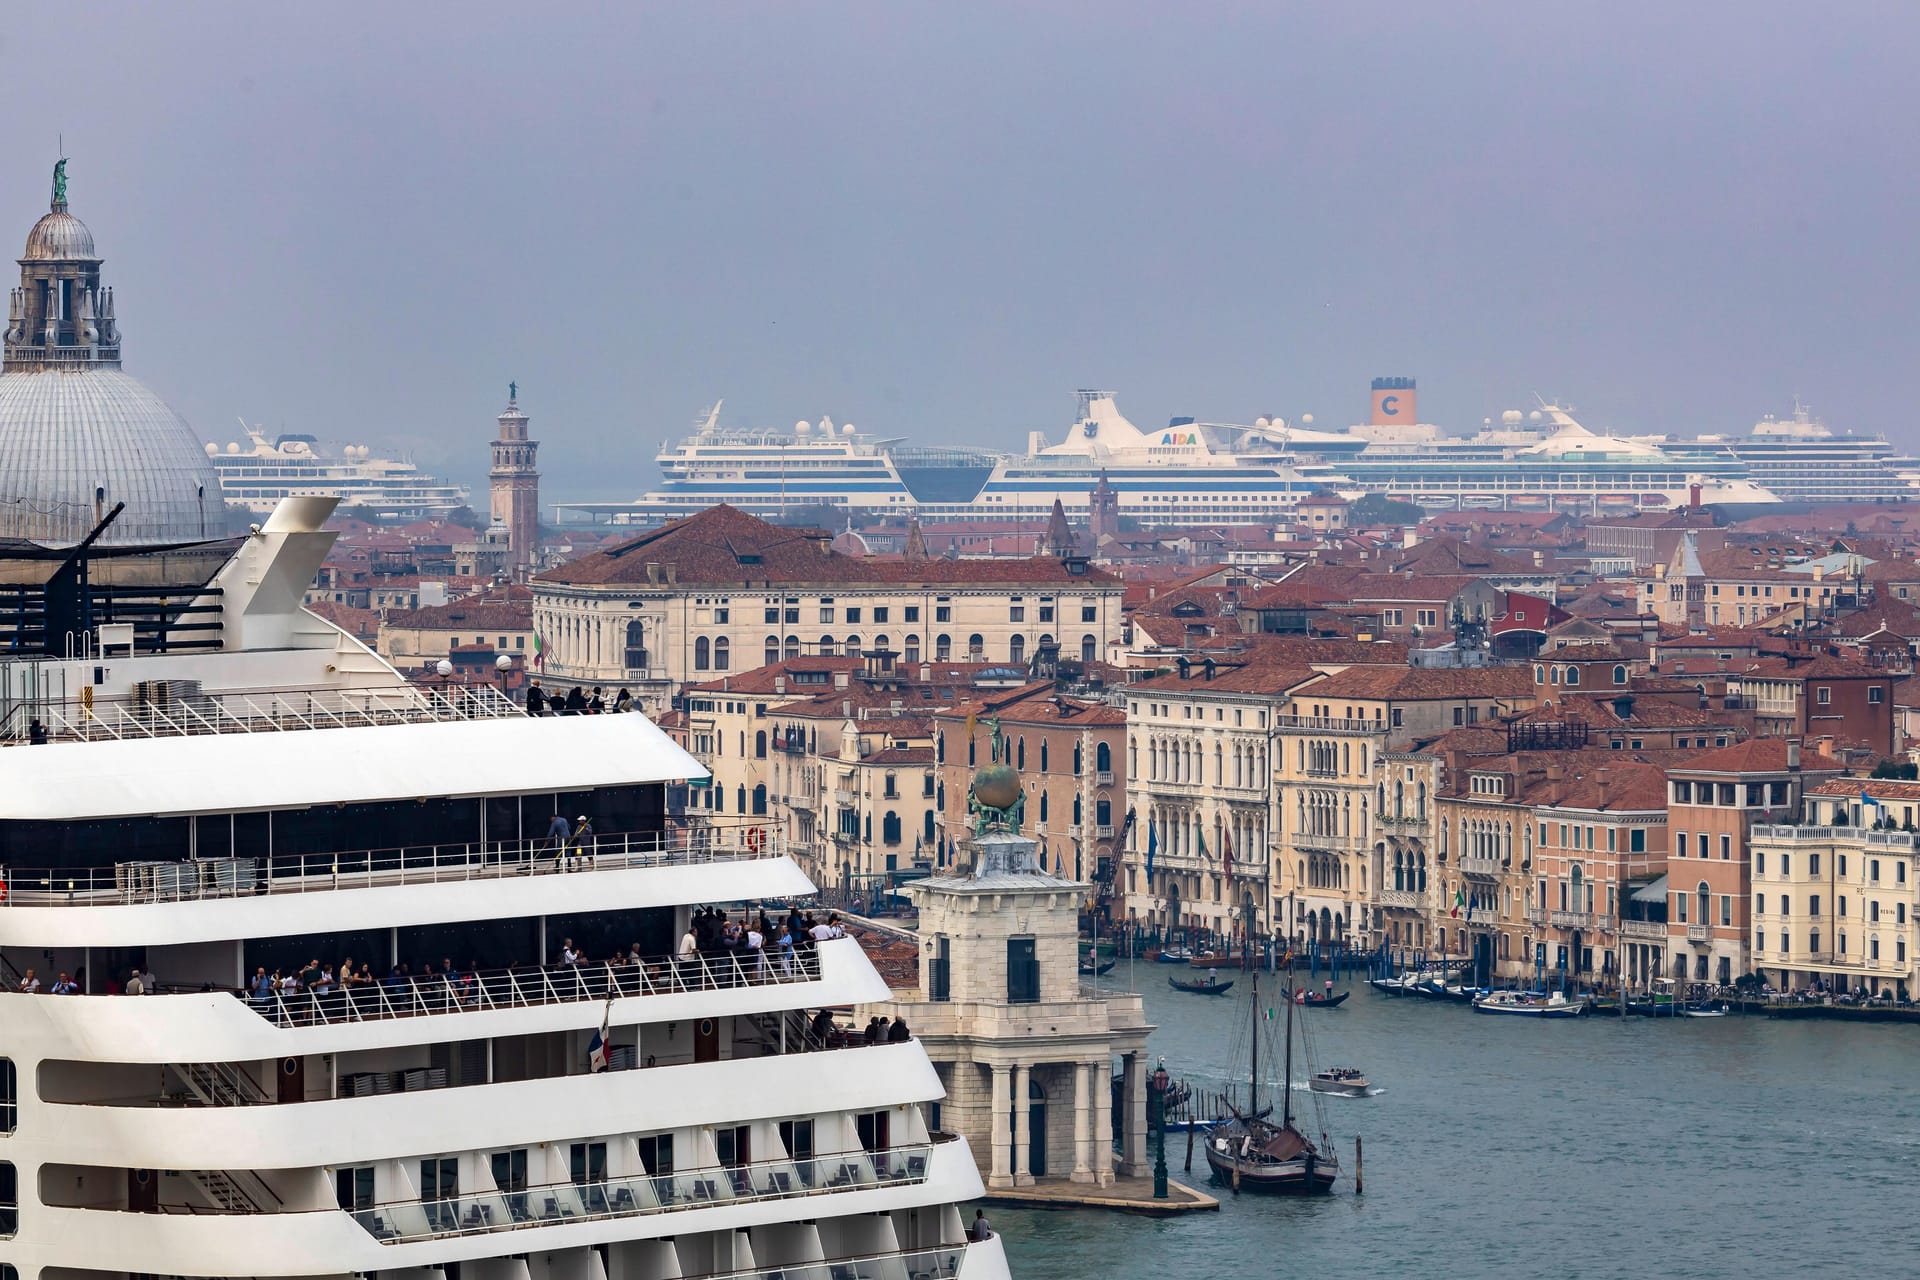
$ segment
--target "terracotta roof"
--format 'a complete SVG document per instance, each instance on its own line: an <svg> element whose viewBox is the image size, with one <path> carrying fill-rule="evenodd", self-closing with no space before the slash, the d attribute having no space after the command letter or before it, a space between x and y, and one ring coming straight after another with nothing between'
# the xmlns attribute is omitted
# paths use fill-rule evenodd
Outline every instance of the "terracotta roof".
<svg viewBox="0 0 1920 1280"><path fill-rule="evenodd" d="M1877 799L1920 800L1920 782L1855 777L1831 780L1809 789L1811 794L1827 796L1858 796L1863 792Z"/></svg>
<svg viewBox="0 0 1920 1280"><path fill-rule="evenodd" d="M522 585L510 585L439 605L407 610L392 610L385 616L388 628L440 630L455 628L529 629L532 625L532 588Z"/></svg>
<svg viewBox="0 0 1920 1280"><path fill-rule="evenodd" d="M1710 751L1674 768L1674 772L1753 773L1782 773L1788 770L1788 739L1776 737L1755 737L1739 743ZM1845 765L1819 752L1804 750L1799 763L1803 772L1844 772Z"/></svg>
<svg viewBox="0 0 1920 1280"><path fill-rule="evenodd" d="M1531 698L1535 693L1530 667L1494 667L1461 669L1352 666L1330 676L1304 692L1315 699L1347 697L1398 700L1446 700L1476 698Z"/></svg>
<svg viewBox="0 0 1920 1280"><path fill-rule="evenodd" d="M1189 677L1183 680L1177 670L1158 672L1134 681L1127 688L1161 694L1247 693L1281 695L1321 674L1303 663L1251 661L1238 666L1218 665L1213 680L1206 679L1203 664L1195 663L1190 668Z"/></svg>
<svg viewBox="0 0 1920 1280"><path fill-rule="evenodd" d="M725 504L657 529L608 550L597 551L539 575L539 582L574 585L647 585L670 574L680 585L823 584L871 584L981 586L1012 585L1109 588L1119 584L1113 576L1093 567L1076 575L1058 558L881 560L845 556L826 548L824 533L778 527Z"/></svg>

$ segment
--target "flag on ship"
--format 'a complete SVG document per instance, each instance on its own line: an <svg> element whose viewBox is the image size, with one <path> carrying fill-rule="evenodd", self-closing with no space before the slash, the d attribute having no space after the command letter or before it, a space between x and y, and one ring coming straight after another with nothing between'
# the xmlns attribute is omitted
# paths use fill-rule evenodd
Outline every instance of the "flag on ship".
<svg viewBox="0 0 1920 1280"><path fill-rule="evenodd" d="M596 1030L589 1044L588 1053L588 1064L591 1073L603 1072L608 1068L610 1059L610 1021L611 997L604 1012L602 1026Z"/></svg>

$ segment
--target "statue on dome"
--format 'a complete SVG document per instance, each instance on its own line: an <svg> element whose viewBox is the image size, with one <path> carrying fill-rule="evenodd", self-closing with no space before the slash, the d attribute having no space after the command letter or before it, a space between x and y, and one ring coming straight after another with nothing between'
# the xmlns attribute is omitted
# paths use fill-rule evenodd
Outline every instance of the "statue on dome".
<svg viewBox="0 0 1920 1280"><path fill-rule="evenodd" d="M509 394L510 403L517 403L517 381L510 381L509 386Z"/></svg>
<svg viewBox="0 0 1920 1280"><path fill-rule="evenodd" d="M56 161L53 172L52 193L52 203L57 206L66 204L67 198L66 175L67 159L63 157Z"/></svg>

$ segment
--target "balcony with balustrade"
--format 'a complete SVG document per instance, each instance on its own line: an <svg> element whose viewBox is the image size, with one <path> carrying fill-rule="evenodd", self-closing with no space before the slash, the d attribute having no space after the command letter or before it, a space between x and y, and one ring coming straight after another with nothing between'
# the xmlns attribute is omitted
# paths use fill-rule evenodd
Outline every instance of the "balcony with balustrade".
<svg viewBox="0 0 1920 1280"><path fill-rule="evenodd" d="M1668 935L1667 922L1632 919L1622 919L1619 925L1619 932L1622 938L1643 941L1655 941L1664 942Z"/></svg>
<svg viewBox="0 0 1920 1280"><path fill-rule="evenodd" d="M1508 863L1503 858L1469 855L1459 858L1459 866L1463 874L1480 878L1496 879L1504 875L1509 869Z"/></svg>
<svg viewBox="0 0 1920 1280"><path fill-rule="evenodd" d="M1380 906L1392 909L1423 910L1428 906L1429 896L1426 891L1407 889L1381 889L1378 895Z"/></svg>

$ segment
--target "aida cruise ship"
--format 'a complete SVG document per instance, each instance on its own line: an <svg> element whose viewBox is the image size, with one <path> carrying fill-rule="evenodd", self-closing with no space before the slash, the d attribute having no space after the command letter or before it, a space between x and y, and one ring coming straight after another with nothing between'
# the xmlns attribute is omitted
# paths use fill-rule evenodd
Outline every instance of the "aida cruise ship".
<svg viewBox="0 0 1920 1280"><path fill-rule="evenodd" d="M967 1143L926 1126L941 1086L918 1042L851 1045L814 1022L818 1011L886 998L885 985L853 939L829 939L763 966L677 948L700 906L796 898L813 890L772 833L753 828L678 830L665 815L665 787L705 772L640 714L531 719L492 690L412 687L374 653L298 606L333 537L321 530L333 500L290 498L199 583L145 586L155 610L66 638L90 655L0 663L0 975L0 1273L7 1280L332 1276L448 1280L1004 1279L1000 1239L968 1241L958 1205L982 1190ZM561 852L543 838L556 815L594 830ZM48 635L63 601L48 590Z"/></svg>

